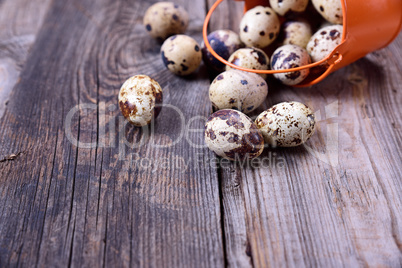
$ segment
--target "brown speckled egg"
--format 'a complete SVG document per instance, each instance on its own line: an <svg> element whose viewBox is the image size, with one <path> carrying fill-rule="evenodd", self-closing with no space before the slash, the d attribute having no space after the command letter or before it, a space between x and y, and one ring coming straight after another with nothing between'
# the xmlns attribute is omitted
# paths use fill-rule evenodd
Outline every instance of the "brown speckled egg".
<svg viewBox="0 0 402 268"><path fill-rule="evenodd" d="M235 109L244 113L248 113L254 110L264 102L268 93L268 87L266 81L258 75L233 69L224 72L218 75L211 84L209 90L209 97L215 109Z"/></svg>
<svg viewBox="0 0 402 268"><path fill-rule="evenodd" d="M312 2L316 10L321 14L323 18L330 22L334 24L342 24L343 22L343 17L341 0L312 0Z"/></svg>
<svg viewBox="0 0 402 268"><path fill-rule="evenodd" d="M289 21L284 24L283 27L284 38L283 43L284 45L288 44L300 46L300 47L305 48L310 39L312 35L311 27L310 26L307 22L299 21Z"/></svg>
<svg viewBox="0 0 402 268"><path fill-rule="evenodd" d="M260 49L256 48L243 48L234 52L230 57L228 61L238 66L239 66L251 69L262 70L268 70L269 66L269 59L265 52ZM264 79L266 79L267 75L265 74L258 74ZM231 67L227 65L225 70L229 70L232 69Z"/></svg>
<svg viewBox="0 0 402 268"><path fill-rule="evenodd" d="M334 50L336 46L337 46L341 43L342 39L343 25L333 25L324 27L319 30L313 35L308 43L306 48L311 57L312 61L315 62L319 61L323 59Z"/></svg>
<svg viewBox="0 0 402 268"><path fill-rule="evenodd" d="M143 19L143 23L147 31L152 37L157 39L158 41L162 42L168 37L175 34L179 34L184 33L188 26L189 18L187 11L182 7L178 5L171 2L158 2L148 8L145 14Z"/></svg>
<svg viewBox="0 0 402 268"><path fill-rule="evenodd" d="M264 146L264 139L257 127L251 119L244 114L236 110L224 109L225 110L220 110L212 114L208 119L205 126L205 132L204 136L206 145L211 150L221 157L231 160L240 160L256 158L262 153Z"/></svg>
<svg viewBox="0 0 402 268"><path fill-rule="evenodd" d="M276 49L271 58L271 70L278 70L289 69L298 67L309 64L311 62L310 57L305 49L295 45L285 45ZM309 73L309 68L306 69L292 72L280 73L274 74L274 77L281 81L284 85L295 85L301 82L307 77Z"/></svg>
<svg viewBox="0 0 402 268"><path fill-rule="evenodd" d="M306 8L308 4L309 0L270 0L269 2L272 9L277 13L282 16L283 16L289 13L296 12L303 12Z"/></svg>
<svg viewBox="0 0 402 268"><path fill-rule="evenodd" d="M157 82L148 76L144 75L135 75L137 76L130 77L122 86L119 92L118 99L120 109L124 117L131 123L136 126L143 126L149 124L153 118L157 117L160 111L162 102L162 89L158 82Z"/></svg>
<svg viewBox="0 0 402 268"><path fill-rule="evenodd" d="M230 30L218 30L209 34L207 38L211 46L216 53L227 61L231 54L235 52L235 51L240 48L245 46L241 41L238 34ZM202 41L201 45L203 57L204 62L210 67L220 72L225 70L225 64L221 62L212 55L203 42Z"/></svg>
<svg viewBox="0 0 402 268"><path fill-rule="evenodd" d="M161 54L164 65L172 72L175 74L184 76L192 73L198 68L200 64L202 59L202 55L199 44L192 38L186 35L175 35L165 40L161 48Z"/></svg>
<svg viewBox="0 0 402 268"><path fill-rule="evenodd" d="M273 147L291 147L300 145L306 142L315 132L315 120L313 112L310 108L303 104L298 102L293 101L291 102L285 102L277 104L260 114L255 121L263 136L266 143Z"/></svg>
<svg viewBox="0 0 402 268"><path fill-rule="evenodd" d="M268 7L258 6L247 11L244 15L240 23L240 39L249 47L254 47L263 48L268 46L275 40L278 35L280 28L280 22L278 17L274 10Z"/></svg>

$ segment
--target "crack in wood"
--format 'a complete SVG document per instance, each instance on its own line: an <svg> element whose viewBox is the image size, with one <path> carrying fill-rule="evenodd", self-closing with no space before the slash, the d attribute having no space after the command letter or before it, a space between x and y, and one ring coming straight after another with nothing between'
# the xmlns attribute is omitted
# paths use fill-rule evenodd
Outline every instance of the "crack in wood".
<svg viewBox="0 0 402 268"><path fill-rule="evenodd" d="M50 7L43 24L38 34L26 25L37 20L36 11L21 6L26 0L1 1L0 14L18 18L5 25L8 32L18 37L21 31L36 38L30 51L24 42L21 55L15 55L21 70L20 80L14 85L9 104L0 121L1 158L0 179L0 266L106 266L211 267L314 266L329 267L366 265L394 267L401 267L401 216L397 212L401 205L401 188L400 97L398 89L401 82L400 37L390 46L355 63L360 71L358 76L353 76L353 66L343 68L306 91L285 87L274 81L270 84L270 96L257 113L275 103L290 99L310 102L316 110L336 99L341 103L339 118L326 124L338 123L340 140L340 166L331 168L300 149L275 150L277 154L287 159L286 167L241 168L233 165L234 172L210 168L206 165L190 167L184 174L171 170L154 173L118 159L117 147L102 147L102 103L115 105L118 89L127 77L135 73L146 72L172 88L164 101L180 108L187 118L209 115L208 80L202 72L186 79L175 77L161 66L158 45L145 32L140 19L150 3L143 1L79 0L46 2ZM62 133L65 111L85 102L97 103L96 112L88 116L80 111L73 120L74 133L80 142L96 140L96 148L84 149L70 143ZM241 2L226 1L216 11L210 23L210 30L236 28L243 11ZM127 151L128 155L138 153L139 158L153 159L173 154L190 159L200 152L214 160L212 153L190 148L184 143L161 151L149 146ZM214 0L189 1L177 0L190 12L192 27L188 32L198 40L202 40L199 30L206 10ZM155 140L164 142L161 136L173 135L170 120L160 120L156 126ZM318 134L307 142L314 149L324 151L326 128L321 124ZM127 127L126 138L131 142L148 141L146 135L138 129ZM169 119L176 116L166 110L160 115ZM43 7L39 0L32 0L38 7ZM120 115L117 109L112 116ZM359 99L364 97L364 105Z"/></svg>
<svg viewBox="0 0 402 268"><path fill-rule="evenodd" d="M19 156L24 153L22 152L16 152L18 153L14 153L7 156L0 160L0 164L2 162L11 161L15 160Z"/></svg>

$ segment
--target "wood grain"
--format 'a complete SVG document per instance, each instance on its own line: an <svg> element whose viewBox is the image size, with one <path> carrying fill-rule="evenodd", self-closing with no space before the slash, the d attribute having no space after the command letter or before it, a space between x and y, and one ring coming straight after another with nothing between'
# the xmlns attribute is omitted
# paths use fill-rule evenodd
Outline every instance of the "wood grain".
<svg viewBox="0 0 402 268"><path fill-rule="evenodd" d="M0 163L0 266L77 266L125 266L160 267L223 266L224 260L220 219L219 190L215 168L199 164L199 154L214 157L207 149L190 149L186 138L174 143L181 127L185 130L190 118L196 115L204 117L211 113L207 95L208 78L204 68L189 79L176 77L166 70L159 55L160 44L149 38L142 24L142 16L151 3L135 1L53 1L22 70L20 81L16 86L0 124L1 142L0 155L6 160ZM165 107L157 120L153 134L149 136L145 130L125 125L116 106L118 89L127 77L139 73L147 74L156 79L165 90L165 101L177 109ZM191 21L188 33L201 40L201 28L205 12L204 2L191 3L177 0L190 11ZM88 108L77 111L71 119L71 135L81 143L94 143L96 147L85 149L68 140L69 128L65 128L69 112L78 104L94 104ZM201 132L188 132L188 139L199 145L203 141ZM203 128L204 120L192 121L191 129ZM125 139L130 143L141 142L142 146L130 148L122 143ZM156 161L172 161L167 166ZM12 154L19 154L15 159L9 159ZM167 147L158 148L150 143ZM181 123L180 113L185 118Z"/></svg>
<svg viewBox="0 0 402 268"><path fill-rule="evenodd" d="M176 77L166 70L159 55L160 45L148 36L142 24L142 15L154 1L74 0L70 1L0 0L0 267L91 267L311 267L402 267L402 176L401 133L402 35L385 49L375 52L326 78L323 82L310 88L294 89L269 79L269 94L266 101L251 117L278 102L293 100L304 102L317 111L318 131L304 147L266 150L257 162L234 163L218 158L203 145L203 124L212 109L208 99L209 74L203 65L196 74L186 78ZM129 76L142 73L152 77L163 86L165 106L152 128L136 128L125 124L117 106L117 94L121 85ZM241 2L225 1L212 18L209 31L226 28L237 30L243 7ZM175 1L189 10L191 20L187 33L201 43L201 29L206 10L214 1Z"/></svg>
<svg viewBox="0 0 402 268"><path fill-rule="evenodd" d="M50 0L35 0L31 1L19 0L0 1L0 119L4 112L7 101L23 67L30 48L35 40L37 32L42 24L45 15L50 4Z"/></svg>
<svg viewBox="0 0 402 268"><path fill-rule="evenodd" d="M402 39L401 35L389 47L376 52L331 75L321 83L310 88L294 89L270 80L268 97L264 107L260 107L255 116L264 108L280 102L294 100L304 102L314 109L320 119L316 135L307 143L305 148L265 150L259 161L244 164L222 163L220 172L223 209L225 241L228 263L234 267L339 267L344 266L401 267L402 261L401 169L401 137L400 130L402 66L400 62ZM231 6L219 8L211 21L210 30L222 28L236 29L236 21L229 21L227 17L239 18L243 8ZM330 137L334 137L335 152L329 153ZM318 152L322 157L316 158L308 148Z"/></svg>

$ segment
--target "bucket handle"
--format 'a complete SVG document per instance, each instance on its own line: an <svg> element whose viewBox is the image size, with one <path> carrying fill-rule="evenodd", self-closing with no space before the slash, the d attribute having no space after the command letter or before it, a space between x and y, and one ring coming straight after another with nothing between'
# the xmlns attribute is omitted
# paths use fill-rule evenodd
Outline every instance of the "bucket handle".
<svg viewBox="0 0 402 268"><path fill-rule="evenodd" d="M305 84L302 84L298 87L303 87L307 86L312 85L322 80L331 72L335 65L339 63L343 58L341 54L338 49L344 45L345 41L345 31L343 31L342 41L331 53L321 60L313 63L289 69L277 70L260 70L252 69L241 67L229 62L217 54L211 46L207 38L208 34L208 27L210 19L212 15L215 10L224 0L217 0L211 7L206 16L203 26L203 35L204 43L211 54L220 61L225 64L231 67L242 71L251 72L259 74L271 74L289 72L297 71L318 66L325 63L329 65L326 71L316 79ZM344 3L342 3L344 9ZM294 85L297 87L299 85Z"/></svg>

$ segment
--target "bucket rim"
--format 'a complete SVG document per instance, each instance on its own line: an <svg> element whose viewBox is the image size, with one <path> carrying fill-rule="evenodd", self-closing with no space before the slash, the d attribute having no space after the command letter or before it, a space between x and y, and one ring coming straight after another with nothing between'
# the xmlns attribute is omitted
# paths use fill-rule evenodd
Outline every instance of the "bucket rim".
<svg viewBox="0 0 402 268"><path fill-rule="evenodd" d="M346 41L346 7L345 1L341 1L342 6L343 20L343 29L342 34L341 43L334 48L326 57L319 61L298 67L293 68L289 69L275 70L260 70L245 68L234 64L229 62L217 54L214 50L210 44L208 40L208 25L214 11L224 0L217 0L211 7L208 12L205 18L202 31L204 43L210 53L221 62L233 68L238 70L260 74L271 74L291 72L298 71L318 66L323 64L327 64L328 66L327 70L317 78L305 84L294 85L294 87L304 87L312 85L322 80L331 72L335 65L341 62L343 57L340 52L340 48L342 48Z"/></svg>

